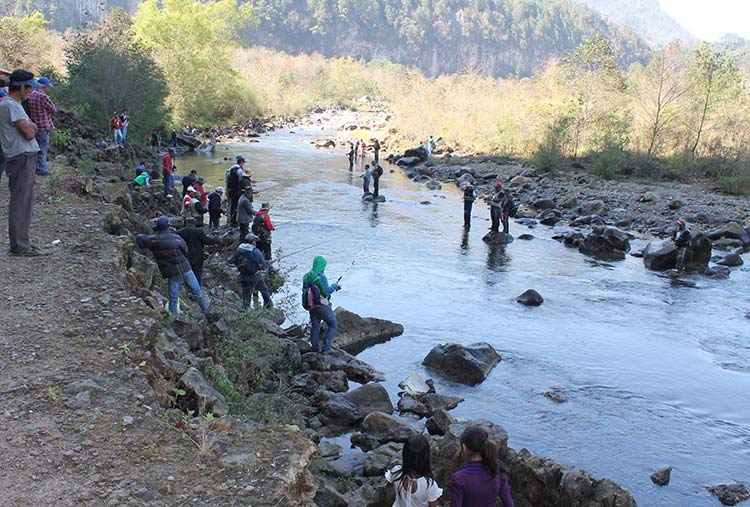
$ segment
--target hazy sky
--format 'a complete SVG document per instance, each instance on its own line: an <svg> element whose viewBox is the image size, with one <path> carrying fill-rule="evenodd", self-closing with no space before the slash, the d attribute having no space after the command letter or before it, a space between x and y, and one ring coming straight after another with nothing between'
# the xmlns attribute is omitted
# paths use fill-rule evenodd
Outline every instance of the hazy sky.
<svg viewBox="0 0 750 507"><path fill-rule="evenodd" d="M714 40L728 33L736 33L750 40L750 0L659 0L663 9L694 35L704 40Z"/></svg>

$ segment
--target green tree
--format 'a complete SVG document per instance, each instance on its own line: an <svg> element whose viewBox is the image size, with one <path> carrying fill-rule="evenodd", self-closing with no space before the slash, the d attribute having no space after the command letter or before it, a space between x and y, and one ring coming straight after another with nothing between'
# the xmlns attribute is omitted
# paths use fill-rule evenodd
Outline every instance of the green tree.
<svg viewBox="0 0 750 507"><path fill-rule="evenodd" d="M47 21L41 13L36 12L32 15L21 17L0 17L0 53L4 65L11 69L18 67L37 72L46 64L46 54L49 48L45 38L47 31Z"/></svg>
<svg viewBox="0 0 750 507"><path fill-rule="evenodd" d="M120 9L114 9L110 15L89 31L73 37L66 51L68 77L59 96L65 104L83 116L101 125L105 125L112 112L127 109L131 120L129 130L136 136L142 135L164 122L168 112L165 104L167 93L163 74L148 54L134 40L134 33L129 15Z"/></svg>
<svg viewBox="0 0 750 507"><path fill-rule="evenodd" d="M135 27L139 41L148 48L163 71L170 94L169 101L177 120L181 122L209 124L255 114L258 110L246 82L232 66L231 58L238 45L239 37L255 20L250 2L238 7L236 0L211 0L204 2L197 0L147 0L139 5L135 18Z"/></svg>

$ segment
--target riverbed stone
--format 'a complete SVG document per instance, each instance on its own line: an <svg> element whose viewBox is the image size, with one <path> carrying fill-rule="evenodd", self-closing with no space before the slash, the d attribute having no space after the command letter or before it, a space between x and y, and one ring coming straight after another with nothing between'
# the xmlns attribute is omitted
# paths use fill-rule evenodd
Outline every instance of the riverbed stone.
<svg viewBox="0 0 750 507"><path fill-rule="evenodd" d="M372 317L363 317L342 307L337 307L334 312L338 321L338 329L335 340L337 346L352 354L357 353L372 345L384 342L403 333L404 329L403 325L386 320Z"/></svg>
<svg viewBox="0 0 750 507"><path fill-rule="evenodd" d="M403 393L398 402L397 407L401 413L412 413L422 417L430 417L439 409L449 410L454 408L463 401L463 398L433 393L427 393L415 396L408 393Z"/></svg>
<svg viewBox="0 0 750 507"><path fill-rule="evenodd" d="M501 359L500 355L490 344L482 342L471 344L466 346L453 343L442 344L435 346L424 360L423 364L451 380L468 385L475 385L482 382Z"/></svg>
<svg viewBox="0 0 750 507"><path fill-rule="evenodd" d="M343 395L345 399L353 403L356 407L362 419L369 413L377 411L389 414L393 414L393 405L388 393L381 383L368 383L357 388Z"/></svg>
<svg viewBox="0 0 750 507"><path fill-rule="evenodd" d="M392 415L381 412L372 412L362 421L362 432L352 435L351 440L352 444L360 448L364 451L368 451L381 445L390 442L406 442L408 438L417 433L415 429L398 418Z"/></svg>
<svg viewBox="0 0 750 507"><path fill-rule="evenodd" d="M446 409L439 409L426 421L425 426L430 435L444 435L448 430L450 426L456 422L452 415Z"/></svg>
<svg viewBox="0 0 750 507"><path fill-rule="evenodd" d="M625 254L630 251L629 237L627 233L616 227L610 226L596 226L590 234L586 236L579 246L579 251L584 254L602 260L621 260L625 258Z"/></svg>
<svg viewBox="0 0 750 507"><path fill-rule="evenodd" d="M409 394L416 396L433 391L434 387L427 382L422 376L417 373L413 373L403 380L398 384L399 388L404 389Z"/></svg>
<svg viewBox="0 0 750 507"><path fill-rule="evenodd" d="M501 232L489 232L483 237L483 241L489 244L498 245L505 245L513 242L513 236L507 233Z"/></svg>
<svg viewBox="0 0 750 507"><path fill-rule="evenodd" d="M581 203L579 215L583 216L592 215L596 215L603 216L608 214L608 208L604 201L599 199L594 199Z"/></svg>
<svg viewBox="0 0 750 507"><path fill-rule="evenodd" d="M746 246L750 245L750 237L745 229L741 225L736 222L728 222L712 230L708 234L709 239L714 240L722 238L727 238L739 240Z"/></svg>
<svg viewBox="0 0 750 507"><path fill-rule="evenodd" d="M333 350L325 354L313 352L309 352L302 355L302 362L303 370L308 371L343 371L346 375L348 379L360 383L374 382L386 380L383 373L362 361L342 350L334 348Z"/></svg>
<svg viewBox="0 0 750 507"><path fill-rule="evenodd" d="M186 398L187 407L192 410L197 414L203 414L209 412L218 417L225 416L228 412L228 407L224 398L220 393L213 388L201 372L196 367L190 367L180 379L180 384L186 392L184 398Z"/></svg>
<svg viewBox="0 0 750 507"><path fill-rule="evenodd" d="M534 201L533 206L536 210L549 210L555 208L555 204L554 200L547 198L542 198Z"/></svg>
<svg viewBox="0 0 750 507"><path fill-rule="evenodd" d="M732 506L750 499L750 491L744 484L738 483L734 483L732 484L724 484L708 487L709 492L719 499L722 504Z"/></svg>
<svg viewBox="0 0 750 507"><path fill-rule="evenodd" d="M649 242L643 252L643 258L644 266L648 269L656 271L665 271L670 269L674 269L677 258L677 247L671 239L666 239L662 240L653 240ZM697 269L702 270L706 268L711 257L712 243L704 234L698 232L692 235L691 240L686 252L685 261L685 267L688 269Z"/></svg>
<svg viewBox="0 0 750 507"><path fill-rule="evenodd" d="M744 264L742 257L736 252L731 252L716 263L723 266L732 267L736 267L740 266Z"/></svg>
<svg viewBox="0 0 750 507"><path fill-rule="evenodd" d="M536 291L532 289L529 289L517 297L516 301L521 304L527 306L540 306L544 301L543 297Z"/></svg>
<svg viewBox="0 0 750 507"><path fill-rule="evenodd" d="M665 467L659 469L652 473L650 477L652 482L657 485L661 486L665 486L669 484L671 476L672 467Z"/></svg>

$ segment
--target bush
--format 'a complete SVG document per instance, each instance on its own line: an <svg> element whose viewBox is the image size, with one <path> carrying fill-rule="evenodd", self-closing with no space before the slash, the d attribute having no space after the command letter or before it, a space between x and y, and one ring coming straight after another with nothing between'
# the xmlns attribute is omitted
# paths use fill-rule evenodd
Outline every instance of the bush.
<svg viewBox="0 0 750 507"><path fill-rule="evenodd" d="M542 142L532 157L531 162L538 168L544 171L554 169L558 167L563 157L563 144L567 134L568 127L570 123L569 119L564 118L554 122L546 131Z"/></svg>
<svg viewBox="0 0 750 507"><path fill-rule="evenodd" d="M718 187L723 191L735 195L746 195L750 194L750 175L740 175L736 176L727 176L719 178L718 183Z"/></svg>

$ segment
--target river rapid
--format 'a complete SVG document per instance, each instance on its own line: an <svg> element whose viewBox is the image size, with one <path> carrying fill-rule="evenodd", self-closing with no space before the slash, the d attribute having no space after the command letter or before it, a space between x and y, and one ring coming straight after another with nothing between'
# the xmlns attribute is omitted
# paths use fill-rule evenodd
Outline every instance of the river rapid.
<svg viewBox="0 0 750 507"><path fill-rule="evenodd" d="M366 350L358 356L386 374L385 386L395 401L400 381L414 371L434 378L438 392L466 398L452 413L455 417L486 418L503 426L510 434L510 445L517 449L524 447L562 463L578 466L599 477L608 477L628 488L641 506L707 506L720 504L705 491L705 486L732 481L750 482L750 348L747 288L750 268L735 269L728 281L695 280L699 288L672 287L666 279L645 270L640 259L632 258L606 266L595 262L551 239L554 229L542 226L533 230L511 223L511 234L533 233L533 241L517 240L504 249L485 245L481 239L489 227L487 207L477 201L471 232L463 234L461 197L453 184L433 192L387 167L380 186L387 203L363 203L359 172L350 173L343 151L316 150L309 142L322 134L320 129L306 128L261 137L258 143L219 145L214 156L189 156L176 159L180 174L193 167L207 179L207 189L223 184L224 172L231 164L222 157L245 156L261 191L269 187L269 192L256 197L256 203L270 200L275 223L274 247L289 252L323 241L322 245L291 257L293 286L297 286L315 254L327 257L329 278L335 279L348 268L333 302L359 314L392 320L405 325L404 335ZM425 371L420 363L434 345L445 342L470 343L487 340L504 357L485 382L473 388L447 382ZM514 299L529 287L538 290L546 300L540 308L525 308ZM671 485L661 488L652 484L648 474L662 466L674 466ZM542 394L553 388L569 401L558 405ZM301 312L289 318L303 323L306 316ZM636 240L634 251L644 245Z"/></svg>

